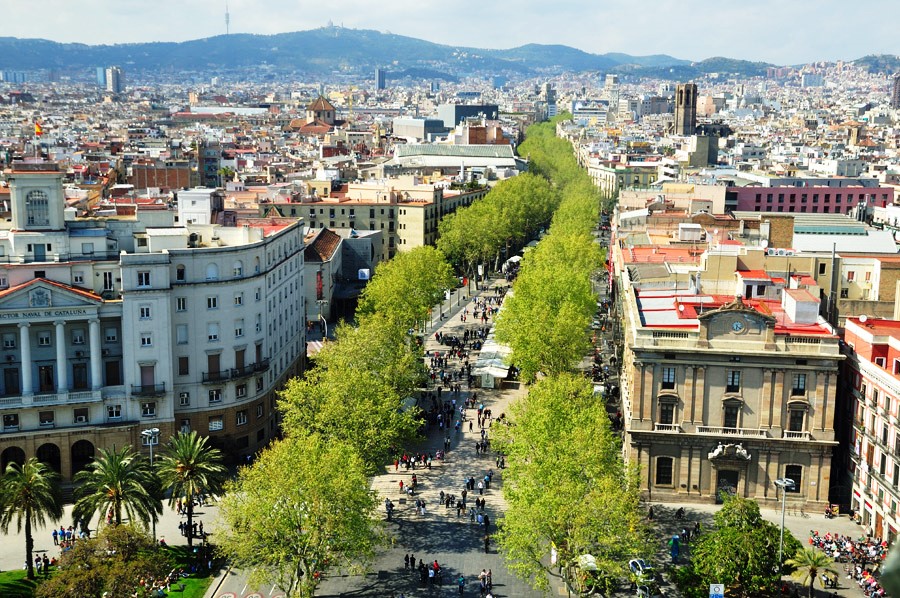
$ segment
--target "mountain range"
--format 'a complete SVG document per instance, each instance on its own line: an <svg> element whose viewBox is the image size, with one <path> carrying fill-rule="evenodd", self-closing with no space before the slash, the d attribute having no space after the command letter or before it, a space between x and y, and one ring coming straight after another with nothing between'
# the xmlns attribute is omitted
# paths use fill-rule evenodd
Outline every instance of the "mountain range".
<svg viewBox="0 0 900 598"><path fill-rule="evenodd" d="M666 55L634 56L620 53L592 54L569 46L532 44L502 50L443 45L411 37L375 31L329 26L310 30L272 35L233 34L180 42L167 42L94 45L55 42L47 40L0 37L0 69L25 71L46 69L83 74L98 66L119 65L131 74L161 72L258 72L321 76L336 73L351 75L370 74L375 67L384 68L389 79L406 77L454 80L458 77L476 74L512 77L526 77L588 71L677 79L697 77L710 73L749 76L764 75L770 64L718 57L695 62Z"/></svg>

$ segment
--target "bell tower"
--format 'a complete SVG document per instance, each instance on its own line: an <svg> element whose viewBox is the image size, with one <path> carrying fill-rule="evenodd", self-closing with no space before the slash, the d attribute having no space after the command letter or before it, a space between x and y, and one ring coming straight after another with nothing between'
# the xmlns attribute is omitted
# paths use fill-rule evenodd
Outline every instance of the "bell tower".
<svg viewBox="0 0 900 598"><path fill-rule="evenodd" d="M12 230L59 231L65 228L64 217L65 199L62 182L64 175L55 163L41 162L37 163L23 162L13 162L12 167L8 174L11 198Z"/></svg>

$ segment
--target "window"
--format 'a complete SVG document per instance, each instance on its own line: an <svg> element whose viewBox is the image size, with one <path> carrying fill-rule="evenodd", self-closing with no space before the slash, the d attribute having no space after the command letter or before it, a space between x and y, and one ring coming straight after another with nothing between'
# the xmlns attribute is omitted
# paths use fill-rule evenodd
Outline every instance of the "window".
<svg viewBox="0 0 900 598"><path fill-rule="evenodd" d="M845 287L846 288L841 288L840 293L840 298L848 298L849 296L849 289Z"/></svg>
<svg viewBox="0 0 900 598"><path fill-rule="evenodd" d="M45 226L49 225L49 199L46 193L41 190L31 190L26 196L25 202L27 225Z"/></svg>
<svg viewBox="0 0 900 598"><path fill-rule="evenodd" d="M207 328L208 342L214 342L219 340L219 325L216 323L208 323Z"/></svg>
<svg viewBox="0 0 900 598"><path fill-rule="evenodd" d="M221 389L210 389L208 392L209 403L212 404L220 403L222 399L222 393Z"/></svg>
<svg viewBox="0 0 900 598"><path fill-rule="evenodd" d="M73 284L78 285L82 285L84 282L84 274L81 272L75 272L73 275Z"/></svg>
<svg viewBox="0 0 900 598"><path fill-rule="evenodd" d="M258 404L256 410L258 420L264 416L264 408L263 404Z"/></svg>
<svg viewBox="0 0 900 598"><path fill-rule="evenodd" d="M242 306L243 304L243 292L239 292L234 294L234 305L237 306Z"/></svg>
<svg viewBox="0 0 900 598"><path fill-rule="evenodd" d="M107 328L105 332L105 341L108 343L113 343L117 342L117 329L113 328Z"/></svg>
<svg viewBox="0 0 900 598"><path fill-rule="evenodd" d="M209 418L209 432L217 431L221 431L223 428L223 420L222 416L213 416Z"/></svg>
<svg viewBox="0 0 900 598"><path fill-rule="evenodd" d="M72 330L72 345L84 345L85 341L84 330L80 329Z"/></svg>
<svg viewBox="0 0 900 598"><path fill-rule="evenodd" d="M731 370L727 372L726 392L733 393L740 392L741 371L737 370Z"/></svg>
<svg viewBox="0 0 900 598"><path fill-rule="evenodd" d="M141 306L139 309L139 318L144 320L151 319L151 306Z"/></svg>
<svg viewBox="0 0 900 598"><path fill-rule="evenodd" d="M236 386L236 395L238 398L242 398L246 396L247 394L247 388L246 384L241 384Z"/></svg>
<svg viewBox="0 0 900 598"><path fill-rule="evenodd" d="M178 375L185 376L189 375L189 356L179 356L178 359Z"/></svg>
<svg viewBox="0 0 900 598"><path fill-rule="evenodd" d="M186 271L184 265L180 265L176 267L176 281L181 282L186 281Z"/></svg>
<svg viewBox="0 0 900 598"><path fill-rule="evenodd" d="M140 333L140 343L142 347L148 347L152 346L152 333Z"/></svg>
<svg viewBox="0 0 900 598"><path fill-rule="evenodd" d="M247 415L247 410L241 410L236 413L236 425L240 426L242 425L246 425L248 420Z"/></svg>
<svg viewBox="0 0 900 598"><path fill-rule="evenodd" d="M855 277L855 272L853 271L848 271L847 274L847 280L851 282L854 281Z"/></svg>
<svg viewBox="0 0 900 598"><path fill-rule="evenodd" d="M179 393L179 405L183 407L190 406L190 392L185 391Z"/></svg>
<svg viewBox="0 0 900 598"><path fill-rule="evenodd" d="M255 301L257 302L261 301L261 289L259 288L258 287L255 291Z"/></svg>
<svg viewBox="0 0 900 598"><path fill-rule="evenodd" d="M206 280L217 280L219 276L218 269L218 265L214 263L207 264L206 273Z"/></svg>
<svg viewBox="0 0 900 598"><path fill-rule="evenodd" d="M874 361L877 366L884 368L886 365L886 358L884 357L876 357Z"/></svg>
<svg viewBox="0 0 900 598"><path fill-rule="evenodd" d="M674 422L675 404L672 402L664 402L659 405L659 424L672 425Z"/></svg>
<svg viewBox="0 0 900 598"><path fill-rule="evenodd" d="M676 384L676 371L674 367L662 367L662 389L670 390L675 388Z"/></svg>
<svg viewBox="0 0 900 598"><path fill-rule="evenodd" d="M207 299L207 309L217 309L218 305L217 296L208 296Z"/></svg>
<svg viewBox="0 0 900 598"><path fill-rule="evenodd" d="M86 408L78 408L74 410L74 423L89 423L89 410Z"/></svg>
<svg viewBox="0 0 900 598"><path fill-rule="evenodd" d="M785 468L785 478L790 479L794 482L794 486L791 488L786 488L785 491L788 492L799 493L802 483L802 477L803 467L800 465L787 465Z"/></svg>
<svg viewBox="0 0 900 598"><path fill-rule="evenodd" d="M673 467L674 459L671 457L657 457L656 462L656 470L655 481L656 485L672 485L673 481Z"/></svg>
<svg viewBox="0 0 900 598"><path fill-rule="evenodd" d="M46 347L51 345L51 332L38 332L38 345Z"/></svg>
<svg viewBox="0 0 900 598"><path fill-rule="evenodd" d="M806 409L791 409L789 416L789 431L796 432L802 432L804 429L804 425L806 414Z"/></svg>
<svg viewBox="0 0 900 598"><path fill-rule="evenodd" d="M234 333L235 337L240 338L238 337L243 337L244 333L243 329L244 327L244 319L239 319L235 321L235 328Z"/></svg>
<svg viewBox="0 0 900 598"><path fill-rule="evenodd" d="M121 405L107 405L107 417L110 419L121 419Z"/></svg>
<svg viewBox="0 0 900 598"><path fill-rule="evenodd" d="M19 418L18 414L3 414L3 426L4 430L18 430L19 426Z"/></svg>
<svg viewBox="0 0 900 598"><path fill-rule="evenodd" d="M241 261L236 261L233 266L233 276L236 277L241 277L243 274L243 265Z"/></svg>
<svg viewBox="0 0 900 598"><path fill-rule="evenodd" d="M188 344L188 324L177 324L176 327L176 344Z"/></svg>
<svg viewBox="0 0 900 598"><path fill-rule="evenodd" d="M137 287L151 287L151 273L148 271L138 271L137 274Z"/></svg>
<svg viewBox="0 0 900 598"><path fill-rule="evenodd" d="M257 313L256 318L256 322L255 329L257 333L258 333L262 331L262 324L261 315Z"/></svg>
<svg viewBox="0 0 900 598"><path fill-rule="evenodd" d="M806 374L800 373L802 374L794 374L793 379L792 396L800 396L805 395L806 389Z"/></svg>
<svg viewBox="0 0 900 598"><path fill-rule="evenodd" d="M183 312L187 310L187 299L183 297L177 297L176 300L176 311Z"/></svg>
<svg viewBox="0 0 900 598"><path fill-rule="evenodd" d="M741 406L733 401L724 406L723 423L723 427L728 428L739 428L738 423Z"/></svg>
<svg viewBox="0 0 900 598"><path fill-rule="evenodd" d="M8 333L3 335L3 345L4 349L12 349L16 348L16 339L15 334L10 334Z"/></svg>
<svg viewBox="0 0 900 598"><path fill-rule="evenodd" d="M103 291L114 291L114 279L113 272L103 272Z"/></svg>
<svg viewBox="0 0 900 598"><path fill-rule="evenodd" d="M141 411L143 417L156 417L156 402L141 402Z"/></svg>
<svg viewBox="0 0 900 598"><path fill-rule="evenodd" d="M896 374L900 374L900 359L895 358L893 362L893 373ZM865 390L863 388L863 394L865 394Z"/></svg>
<svg viewBox="0 0 900 598"><path fill-rule="evenodd" d="M256 379L256 391L258 392L262 391L264 387L264 383L263 378L260 377Z"/></svg>
<svg viewBox="0 0 900 598"><path fill-rule="evenodd" d="M40 411L39 414L39 426L53 426L55 421L55 415L53 411Z"/></svg>

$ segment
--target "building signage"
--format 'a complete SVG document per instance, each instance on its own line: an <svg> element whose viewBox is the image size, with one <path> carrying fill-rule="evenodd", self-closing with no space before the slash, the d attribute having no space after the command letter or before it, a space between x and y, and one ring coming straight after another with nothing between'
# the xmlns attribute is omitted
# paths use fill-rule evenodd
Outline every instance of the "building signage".
<svg viewBox="0 0 900 598"><path fill-rule="evenodd" d="M71 309L63 309L17 312L0 312L0 320L40 319L77 316L86 316L90 315L89 310L82 308L73 308Z"/></svg>

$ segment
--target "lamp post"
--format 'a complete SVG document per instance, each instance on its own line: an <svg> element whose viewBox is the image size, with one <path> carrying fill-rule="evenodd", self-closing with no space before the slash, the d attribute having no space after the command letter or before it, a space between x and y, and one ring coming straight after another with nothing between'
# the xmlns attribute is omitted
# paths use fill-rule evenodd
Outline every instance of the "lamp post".
<svg viewBox="0 0 900 598"><path fill-rule="evenodd" d="M787 478L777 478L774 482L777 488L780 488L782 492L782 501L781 524L778 559L778 568L779 576L781 576L783 568L783 541L785 525L785 516L786 494L787 490L794 489L796 485L793 479Z"/></svg>
<svg viewBox="0 0 900 598"><path fill-rule="evenodd" d="M320 299L316 301L318 312L318 318L323 322L324 330L323 343L328 337L327 321L322 312L323 306L328 304L328 300Z"/></svg>
<svg viewBox="0 0 900 598"><path fill-rule="evenodd" d="M141 436L147 439L150 449L150 464L152 470L153 464L153 447L158 441L160 430L156 427L141 431ZM152 523L152 532L155 543L156 541L156 514L153 512Z"/></svg>

